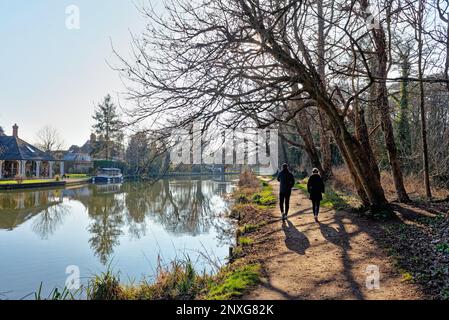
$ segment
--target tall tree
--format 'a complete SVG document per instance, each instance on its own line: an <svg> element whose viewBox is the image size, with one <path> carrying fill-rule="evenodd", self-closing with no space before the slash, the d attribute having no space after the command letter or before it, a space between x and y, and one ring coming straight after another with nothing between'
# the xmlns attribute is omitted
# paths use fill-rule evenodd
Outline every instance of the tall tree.
<svg viewBox="0 0 449 320"><path fill-rule="evenodd" d="M131 136L126 150L125 159L131 174L140 176L148 172L150 161L150 149L149 140L146 134L142 132L139 132Z"/></svg>
<svg viewBox="0 0 449 320"><path fill-rule="evenodd" d="M377 82L377 96L376 103L378 107L384 138L386 148L388 152L389 160L397 196L400 202L406 202L410 201L404 185L401 164L397 154L397 149L395 140L393 127L391 121L390 115L391 115L388 98L387 79L388 75L389 51L385 27L380 23L376 26L371 28L374 55L377 63L373 75ZM359 0L362 12L366 13L368 19L370 15L369 10L370 5L368 0ZM389 24L391 5L391 0L387 4L387 25ZM387 28L388 32L392 31Z"/></svg>
<svg viewBox="0 0 449 320"><path fill-rule="evenodd" d="M318 111L320 126L320 138L321 160L323 173L323 177L326 179L332 178L332 161L331 140L328 131L328 120L321 108L319 106ZM318 71L323 86L326 87L326 74L325 67L326 69L325 56L325 41L326 37L325 30L325 22L323 6L323 0L318 0L317 3L318 31L317 51Z"/></svg>
<svg viewBox="0 0 449 320"><path fill-rule="evenodd" d="M93 128L99 137L99 151L104 152L105 159L110 161L112 152L117 145L123 139L123 135L121 131L122 125L117 109L112 100L111 96L108 94L104 99L102 103L98 104L93 117L95 121Z"/></svg>
<svg viewBox="0 0 449 320"><path fill-rule="evenodd" d="M401 155L403 164L407 162L407 169L410 170L411 165L410 160L412 151L410 127L410 105L409 101L410 99L409 80L411 69L411 47L408 42L405 43L399 42L396 47L397 51L397 56L400 72L402 79L400 83L399 99L395 98L399 110L396 135L399 143L399 151Z"/></svg>
<svg viewBox="0 0 449 320"><path fill-rule="evenodd" d="M421 124L421 130L423 165L424 179L426 194L427 198L430 200L432 196L430 184L428 151L427 132L425 100L424 81L423 83L424 76L423 53L424 47L423 30L424 26L424 22L425 0L419 0L418 8L417 13L417 26L416 35L418 46L418 71L420 99L419 106L420 104Z"/></svg>

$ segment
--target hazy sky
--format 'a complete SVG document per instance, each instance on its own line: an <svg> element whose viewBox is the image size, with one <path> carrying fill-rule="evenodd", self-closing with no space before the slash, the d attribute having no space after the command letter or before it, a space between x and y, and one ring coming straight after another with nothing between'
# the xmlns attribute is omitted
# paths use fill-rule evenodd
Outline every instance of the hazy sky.
<svg viewBox="0 0 449 320"><path fill-rule="evenodd" d="M116 101L118 93L125 91L118 75L105 62L117 62L112 53L111 40L117 51L126 56L130 53L131 32L139 34L146 22L134 6L138 1L122 0L0 0L0 124L5 130L6 134L10 135L14 123L19 124L19 137L34 143L36 132L45 125L50 125L56 128L65 141L67 146L84 143L90 135L92 123L91 117L95 105L109 92ZM70 30L66 28L66 7L74 4L80 9L80 30Z"/></svg>

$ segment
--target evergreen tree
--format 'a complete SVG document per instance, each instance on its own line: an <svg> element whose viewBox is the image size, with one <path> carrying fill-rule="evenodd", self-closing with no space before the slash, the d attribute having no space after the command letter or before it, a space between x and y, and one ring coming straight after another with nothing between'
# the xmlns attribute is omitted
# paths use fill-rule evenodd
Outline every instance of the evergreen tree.
<svg viewBox="0 0 449 320"><path fill-rule="evenodd" d="M117 109L112 100L111 96L108 94L102 103L98 105L92 118L97 122L92 126L99 138L94 151L98 154L104 155L106 160L110 160L113 155L119 155L121 150L120 146L123 139L123 134L121 131L122 122L120 120L119 114L117 113Z"/></svg>

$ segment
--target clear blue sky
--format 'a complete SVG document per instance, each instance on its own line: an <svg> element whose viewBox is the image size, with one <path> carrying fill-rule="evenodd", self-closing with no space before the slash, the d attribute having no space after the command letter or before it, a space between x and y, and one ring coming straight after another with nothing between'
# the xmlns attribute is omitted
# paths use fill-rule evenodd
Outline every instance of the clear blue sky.
<svg viewBox="0 0 449 320"><path fill-rule="evenodd" d="M10 136L13 123L19 124L19 137L34 143L36 131L47 124L55 127L68 145L84 143L90 135L92 122L91 117L95 105L109 92L116 101L118 93L123 92L124 88L117 73L110 68L106 62L116 63L111 47L111 40L116 50L125 56L129 56L131 39L130 31L137 35L145 27L145 21L135 7L140 0L0 0L0 124ZM80 30L70 30L66 28L66 8L70 5L77 5L80 10ZM121 99L122 104L127 103Z"/></svg>

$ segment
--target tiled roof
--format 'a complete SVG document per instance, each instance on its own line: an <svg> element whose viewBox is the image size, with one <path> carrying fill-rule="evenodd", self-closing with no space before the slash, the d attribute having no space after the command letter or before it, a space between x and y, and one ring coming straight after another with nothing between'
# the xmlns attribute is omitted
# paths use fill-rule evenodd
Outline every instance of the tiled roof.
<svg viewBox="0 0 449 320"><path fill-rule="evenodd" d="M12 136L0 136L0 160L20 160L43 161L55 161L55 159L50 155L44 152L24 141L19 138Z"/></svg>
<svg viewBox="0 0 449 320"><path fill-rule="evenodd" d="M64 155L64 161L68 161L83 162L91 162L92 160L90 156L86 154L80 153L73 153L69 152Z"/></svg>

